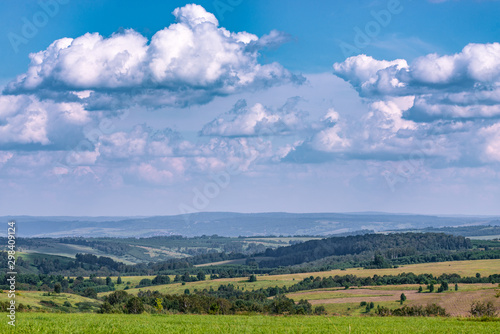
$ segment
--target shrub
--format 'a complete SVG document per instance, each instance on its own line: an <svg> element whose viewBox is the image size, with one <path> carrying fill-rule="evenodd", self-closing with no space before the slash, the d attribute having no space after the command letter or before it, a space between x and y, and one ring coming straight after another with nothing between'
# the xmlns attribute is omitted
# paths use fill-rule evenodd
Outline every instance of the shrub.
<svg viewBox="0 0 500 334"><path fill-rule="evenodd" d="M318 306L314 308L314 314L319 315L321 315L326 314L326 310L324 306Z"/></svg>
<svg viewBox="0 0 500 334"><path fill-rule="evenodd" d="M471 304L471 307L470 312L473 317L492 317L496 316L496 310L492 302L491 301L487 302L476 301Z"/></svg>
<svg viewBox="0 0 500 334"><path fill-rule="evenodd" d="M139 287L142 287L149 286L153 285L152 280L148 279L142 279L139 283Z"/></svg>
<svg viewBox="0 0 500 334"><path fill-rule="evenodd" d="M408 306L406 305L401 308L392 310L386 307L377 307L376 313L380 316L441 316L447 316L446 312L444 308L440 306L435 304L431 304L424 307L420 305Z"/></svg>

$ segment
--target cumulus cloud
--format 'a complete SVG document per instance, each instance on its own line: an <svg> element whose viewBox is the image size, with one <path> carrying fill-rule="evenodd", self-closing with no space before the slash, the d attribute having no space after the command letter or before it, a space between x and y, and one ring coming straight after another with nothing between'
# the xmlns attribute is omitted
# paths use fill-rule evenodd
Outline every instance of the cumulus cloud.
<svg viewBox="0 0 500 334"><path fill-rule="evenodd" d="M330 152L336 152L343 151L351 146L350 140L348 139L342 134L343 130L342 125L338 124L340 117L338 113L331 107L322 119L323 122L326 123L326 128L322 130L315 134L311 141L311 147L319 151Z"/></svg>
<svg viewBox="0 0 500 334"><path fill-rule="evenodd" d="M106 38L96 33L89 33L77 38L63 38L55 41L47 49L30 55L31 61L28 71L9 84L4 91L9 94L47 94L46 91L65 92L65 99L69 94L79 99L79 92L90 91L81 101L92 109L105 107L113 100L145 104L153 106L170 105L185 105L209 102L214 96L230 94L245 89L254 89L289 82L303 82L303 77L294 75L277 63L259 64L259 49L284 42L283 34L273 32L259 39L256 35L245 32L233 33L220 26L214 15L197 5L187 5L174 10L175 23L157 32L149 41L136 31L129 29Z"/></svg>
<svg viewBox="0 0 500 334"><path fill-rule="evenodd" d="M500 162L500 123L497 123L490 126L483 128L478 133L485 139L485 143L483 151L483 159L487 161L491 161Z"/></svg>
<svg viewBox="0 0 500 334"><path fill-rule="evenodd" d="M498 91L500 84L500 42L490 44L470 44L464 47L461 52L451 55L443 55L431 54L418 58L408 65L406 61L402 59L391 61L377 60L365 55L352 57L341 63L337 63L333 66L335 74L352 84L361 96L374 99L401 96L415 96L415 104L404 117L421 121L444 118L488 118L500 116Z"/></svg>
<svg viewBox="0 0 500 334"><path fill-rule="evenodd" d="M426 159L439 161L457 161L467 154L460 146L466 142L465 138L473 131L477 131L477 127L472 127L461 122L443 122L432 125L415 122L404 118L404 112L413 106L414 96L392 97L385 100L369 100L368 111L361 117L356 119L343 117L333 109L329 109L319 122L313 128L312 135L306 139L289 148L282 160L286 162L305 163L318 163L331 161L352 160L395 161L416 154L425 155Z"/></svg>
<svg viewBox="0 0 500 334"><path fill-rule="evenodd" d="M407 62L401 58L393 61L377 60L369 56L363 55L347 58L343 63L335 63L333 66L334 70L334 74L342 78L352 84L358 91L364 95L377 92L390 92L395 88L403 84L395 76L400 70L408 68Z"/></svg>
<svg viewBox="0 0 500 334"><path fill-rule="evenodd" d="M0 96L0 144L35 144L42 145L57 144L62 145L64 140L63 135L76 128L79 128L90 121L88 113L80 104L69 102L56 103L52 101L42 101L32 95L8 96Z"/></svg>
<svg viewBox="0 0 500 334"><path fill-rule="evenodd" d="M168 128L160 130L156 130L144 125L137 125L132 130L127 132L123 131L116 132L109 134L103 134L99 139L100 151L103 156L108 159L123 159L132 160L140 158L173 156L186 150L186 143L182 138L180 134Z"/></svg>
<svg viewBox="0 0 500 334"><path fill-rule="evenodd" d="M424 155L427 161L432 161L437 166L442 166L450 163L470 166L498 161L498 125L494 122L500 115L500 99L498 94L500 87L500 44L469 44L459 53L447 55L430 54L416 59L409 64L404 58L391 61L375 59L365 55L351 57L342 62L333 64L334 73L351 84L368 105L369 112L358 122L357 133L347 133L352 142L347 155L356 158L391 159L419 152ZM348 128L351 130L357 127L350 123Z"/></svg>
<svg viewBox="0 0 500 334"><path fill-rule="evenodd" d="M298 110L296 107L299 98L291 98L283 107L278 110L272 110L259 103L257 103L249 108L245 100L240 100L230 111L220 115L211 122L205 125L201 131L201 135L208 136L238 137L253 136L271 136L284 135L299 131L307 127L304 120L308 113Z"/></svg>

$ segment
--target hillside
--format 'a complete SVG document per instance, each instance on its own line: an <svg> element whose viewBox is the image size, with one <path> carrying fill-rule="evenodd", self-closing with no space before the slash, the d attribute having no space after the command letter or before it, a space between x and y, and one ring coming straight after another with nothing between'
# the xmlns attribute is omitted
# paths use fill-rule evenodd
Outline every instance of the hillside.
<svg viewBox="0 0 500 334"><path fill-rule="evenodd" d="M290 266L334 256L359 255L366 254L370 259L374 253L383 253L387 258L394 259L407 256L412 256L424 253L430 251L439 251L462 250L473 248L470 240L463 237L432 233L404 233L400 234L371 234L355 236L341 237L334 237L317 240L312 240L299 244L286 247L281 247L274 250L269 249L261 255L274 258L271 260L267 260L260 262L260 267L267 267ZM379 259L376 258L373 265L379 267L388 266L390 263L383 263L386 259L381 255Z"/></svg>
<svg viewBox="0 0 500 334"><path fill-rule="evenodd" d="M164 235L181 235L186 236L217 235L230 237L245 236L286 235L304 235L325 236L362 230L380 231L408 229L420 229L428 227L437 228L445 226L482 225L500 225L499 217L479 217L459 216L455 217L405 214L371 213L261 213L200 212L187 215L182 215L147 217L46 217L8 216L0 217L3 222L13 219L17 221L17 237L62 237L67 236L98 237L144 237Z"/></svg>

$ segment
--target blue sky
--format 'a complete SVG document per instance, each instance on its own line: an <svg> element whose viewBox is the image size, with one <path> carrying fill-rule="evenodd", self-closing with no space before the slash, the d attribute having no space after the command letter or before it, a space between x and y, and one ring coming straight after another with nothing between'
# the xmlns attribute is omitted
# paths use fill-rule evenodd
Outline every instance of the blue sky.
<svg viewBox="0 0 500 334"><path fill-rule="evenodd" d="M39 2L19 1L1 5L0 102L0 205L2 214L59 215L157 215L204 211L261 212L265 211L318 212L377 211L446 214L499 214L500 184L500 28L499 1L255 1L235 0L201 1L196 4L182 1L83 1L47 0Z"/></svg>

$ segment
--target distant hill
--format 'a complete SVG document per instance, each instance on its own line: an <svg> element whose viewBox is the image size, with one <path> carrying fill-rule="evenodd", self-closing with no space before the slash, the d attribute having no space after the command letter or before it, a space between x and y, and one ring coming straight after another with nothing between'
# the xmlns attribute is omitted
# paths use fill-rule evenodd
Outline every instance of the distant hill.
<svg viewBox="0 0 500 334"><path fill-rule="evenodd" d="M270 267L291 266L303 263L310 262L333 256L359 255L366 254L371 257L374 252L382 252L392 258L397 258L407 256L412 256L430 251L440 251L463 250L472 248L471 241L465 237L448 235L441 233L403 233L399 234L370 234L354 236L325 238L320 240L312 240L302 243L285 247L280 247L276 249L268 249L261 255L273 259L261 261L260 264L263 267Z"/></svg>
<svg viewBox="0 0 500 334"><path fill-rule="evenodd" d="M381 213L377 212L349 213L256 213L203 212L186 215L160 216L148 217L44 217L22 216L6 216L0 217L0 221L6 222L12 219L17 220L17 235L21 237L59 237L72 236L95 237L144 237L166 235L198 236L202 235L239 236L290 235L316 235L325 236L362 230L368 230L377 232L391 230L410 230L426 228L438 228L446 226L483 225L500 225L500 217L441 216ZM1 231L1 235L5 237L6 229Z"/></svg>
<svg viewBox="0 0 500 334"><path fill-rule="evenodd" d="M500 237L500 222L499 220L488 222L491 224L496 224L499 226L485 225L462 226L456 227L443 227L437 228L433 227L429 227L422 229L410 229L404 230L386 231L389 232L399 233L408 232L416 232L423 233L427 232L432 233L444 233L458 236L471 237L471 238L476 237Z"/></svg>

